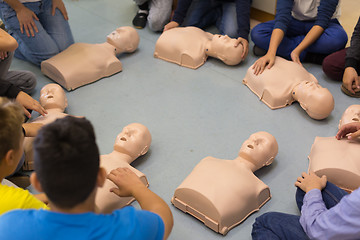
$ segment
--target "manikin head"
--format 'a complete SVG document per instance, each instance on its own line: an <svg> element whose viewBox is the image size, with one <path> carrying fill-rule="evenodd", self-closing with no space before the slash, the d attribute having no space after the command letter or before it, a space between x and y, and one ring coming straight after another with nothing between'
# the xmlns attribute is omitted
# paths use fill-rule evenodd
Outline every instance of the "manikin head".
<svg viewBox="0 0 360 240"><path fill-rule="evenodd" d="M360 105L352 105L348 107L343 114L342 117L339 122L339 129L344 125L349 123L356 122L360 122Z"/></svg>
<svg viewBox="0 0 360 240"><path fill-rule="evenodd" d="M139 36L137 32L134 28L127 26L123 27L118 28L107 36L107 42L116 47L115 51L117 55L123 52L134 52L137 48L140 40Z"/></svg>
<svg viewBox="0 0 360 240"><path fill-rule="evenodd" d="M152 138L150 133L147 127L139 123L133 123L124 127L121 133L119 133L117 137L115 142L114 149L116 151L130 156L134 159L147 153L151 143Z"/></svg>
<svg viewBox="0 0 360 240"><path fill-rule="evenodd" d="M61 109L63 112L67 106L67 98L65 93L61 86L57 84L53 83L52 84L48 84L43 87L40 92L40 98L39 100L41 105L46 109L52 109L56 108Z"/></svg>
<svg viewBox="0 0 360 240"><path fill-rule="evenodd" d="M296 86L293 90L293 98L299 102L301 106L307 113L311 118L319 120L323 119L328 117L334 108L334 100L332 95L328 89L321 87L318 83L307 81L303 81Z"/></svg>
<svg viewBox="0 0 360 240"><path fill-rule="evenodd" d="M254 171L264 166L270 165L273 161L278 152L278 145L275 137L268 133L263 131L257 132L253 134L243 143L239 152L238 156L252 163L255 167Z"/></svg>
<svg viewBox="0 0 360 240"><path fill-rule="evenodd" d="M231 38L226 35L222 35L216 34L213 37L207 50L207 55L217 58L223 61L225 64L230 65L236 65L240 63L242 59L243 50L243 46L240 44L236 47L234 47L237 41L236 40Z"/></svg>

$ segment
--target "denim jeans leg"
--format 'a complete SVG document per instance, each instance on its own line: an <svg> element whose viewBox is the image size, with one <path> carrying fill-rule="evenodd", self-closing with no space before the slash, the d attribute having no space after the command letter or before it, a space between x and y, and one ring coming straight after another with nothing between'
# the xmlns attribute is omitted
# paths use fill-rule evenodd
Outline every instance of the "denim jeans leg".
<svg viewBox="0 0 360 240"><path fill-rule="evenodd" d="M225 35L227 35L232 38L237 38L238 36L238 26L237 21L236 6L235 2L225 2L223 3L222 4L222 15L218 22L217 23L217 27L219 30L220 34Z"/></svg>
<svg viewBox="0 0 360 240"><path fill-rule="evenodd" d="M299 221L300 217L299 216L282 213L274 212L269 212L262 215L256 219L252 229L252 239L257 240L294 240L309 239L301 226Z"/></svg>
<svg viewBox="0 0 360 240"><path fill-rule="evenodd" d="M221 4L220 4L213 0L193 0L187 13L187 15L182 25L183 26L194 26L203 29L211 25L215 24L218 18L219 9L221 12Z"/></svg>
<svg viewBox="0 0 360 240"><path fill-rule="evenodd" d="M56 8L54 16L52 16L52 0L42 0L43 4L42 5L42 10L38 15L40 22L47 33L53 40L56 44L60 52L64 50L72 44L74 43L73 36L68 22L58 8L57 10Z"/></svg>
<svg viewBox="0 0 360 240"><path fill-rule="evenodd" d="M322 191L321 190L323 200L327 209L329 209L336 205L344 196L348 195L348 193L335 185L329 182L328 181L325 187ZM298 188L296 194L296 202L299 209L300 212L303 204L303 199L305 195L305 192Z"/></svg>
<svg viewBox="0 0 360 240"><path fill-rule="evenodd" d="M15 52L15 57L31 62L39 66L42 61L47 59L55 55L72 43L73 43L73 39L70 31L70 41L68 40L65 41L60 38L56 43L53 38L50 36L45 28L44 28L42 23L43 19L41 15L42 10L43 6L43 1L38 2L32 2L24 3L25 6L35 13L38 17L40 21L34 20L35 23L38 29L38 32L35 32L35 36L33 38L32 36L28 37L25 32L21 33L20 28L19 22L16 15L15 11L8 5L4 2L0 2L0 8L2 19L10 33L17 41L19 46ZM44 2L50 2L51 6L51 0L44 0ZM57 36L55 33L55 35L50 31L53 36ZM67 33L61 35L69 35ZM61 43L66 41L66 44Z"/></svg>

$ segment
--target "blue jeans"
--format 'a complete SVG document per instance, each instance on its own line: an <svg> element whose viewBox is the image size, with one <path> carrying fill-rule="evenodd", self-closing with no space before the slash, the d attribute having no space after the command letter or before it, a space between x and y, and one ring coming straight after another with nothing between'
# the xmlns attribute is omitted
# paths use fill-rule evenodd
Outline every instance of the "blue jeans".
<svg viewBox="0 0 360 240"><path fill-rule="evenodd" d="M301 62L305 57L307 52L318 54L328 55L339 50L344 48L348 39L346 32L336 19L330 21L329 26L324 31L322 35L311 45L301 53L300 58ZM310 30L314 25L315 21L300 21L292 18L282 41L277 50L277 55L281 56L287 59L291 60L290 54L302 41ZM254 27L251 33L251 38L255 45L263 49L268 50L271 36L274 26L275 20L261 23Z"/></svg>
<svg viewBox="0 0 360 240"><path fill-rule="evenodd" d="M256 219L253 225L252 234L252 239L270 240L277 239L281 240L288 239L290 240L295 239L309 239L301 226L299 221L300 217L295 215L288 214L275 212L269 212L262 215ZM340 201L342 197L349 194L328 181L326 187L322 191L322 197L325 204L328 209L336 205ZM303 200L305 193L298 187L296 194L296 200L298 207L300 211L303 204Z"/></svg>
<svg viewBox="0 0 360 240"><path fill-rule="evenodd" d="M52 0L40 0L42 1L24 3L24 5L36 14L40 21L33 19L39 31L33 36L28 37L25 32L21 34L19 22L17 18L16 13L6 2L0 2L0 16L9 32L17 41L19 46L15 52L15 57L31 62L39 66L41 62L53 56L66 49L70 45L74 43L74 41L70 27L67 20L65 20L61 12L57 9L54 16L51 15L52 7Z"/></svg>
<svg viewBox="0 0 360 240"><path fill-rule="evenodd" d="M236 10L236 6L234 2L223 2L215 0L194 0L191 5L189 9L186 17L182 25L183 26L194 26L203 29L210 26L215 24L218 29L220 34L227 35L232 38L237 38L238 36L237 30L238 28Z"/></svg>

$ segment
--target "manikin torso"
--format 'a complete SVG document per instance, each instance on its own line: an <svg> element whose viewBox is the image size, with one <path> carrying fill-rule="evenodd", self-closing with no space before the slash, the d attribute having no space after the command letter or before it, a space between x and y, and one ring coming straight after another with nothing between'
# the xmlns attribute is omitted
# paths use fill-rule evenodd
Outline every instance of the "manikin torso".
<svg viewBox="0 0 360 240"><path fill-rule="evenodd" d="M95 201L97 208L100 213L110 213L115 210L123 207L129 204L135 200L133 197L120 197L109 191L112 188L116 188L116 186L113 182L108 179L107 178L102 188L98 188ZM121 167L125 167L130 169L140 178L144 185L149 186L146 176L141 172L130 165L133 160L127 156L116 151L113 151L112 153L105 155L101 155L100 160L100 166L104 168L108 174L114 169Z"/></svg>
<svg viewBox="0 0 360 240"><path fill-rule="evenodd" d="M105 42L106 43L98 44L76 43L71 45L67 49L53 57L41 63L41 71L47 76L61 85L68 90L72 90L79 87L97 80L101 78L110 76L121 71L122 71L122 65L115 53L115 47L109 43Z"/></svg>
<svg viewBox="0 0 360 240"><path fill-rule="evenodd" d="M48 114L44 116L40 116L29 122L34 123L41 123L45 125L53 122L57 119L63 118L67 116L69 114L64 113L63 110L59 109L47 109ZM23 145L24 143L25 162L23 168L25 170L34 170L33 162L33 141L36 139L33 137L26 137L25 136Z"/></svg>
<svg viewBox="0 0 360 240"><path fill-rule="evenodd" d="M271 198L269 187L256 177L251 170L245 165L235 160L226 160L207 157L202 160L193 170L190 174L180 185L176 190L172 201L175 206L203 220L206 226L219 233L225 234L232 228L243 221L248 215L257 210Z"/></svg>
<svg viewBox="0 0 360 240"><path fill-rule="evenodd" d="M360 143L359 141L344 139L338 140L334 137L316 137L311 149L309 156L309 170L315 172L319 176L326 175L329 182L331 182L341 188L348 191L352 191L360 187Z"/></svg>
<svg viewBox="0 0 360 240"><path fill-rule="evenodd" d="M212 35L207 33L200 29L195 27L187 27L185 28L180 27L169 30L162 33L156 43L154 55L155 57L183 66L190 68L195 69L201 66L206 62L207 56L205 53L206 45L212 37Z"/></svg>
<svg viewBox="0 0 360 240"><path fill-rule="evenodd" d="M248 70L243 82L246 86L260 98L266 105L272 109L282 108L291 104L296 100L292 97L292 92L295 86L304 81L314 82L318 82L316 78L302 67L298 64L291 61L286 60L280 57L276 57L275 63L271 69L265 69L264 72L256 76L251 66Z"/></svg>

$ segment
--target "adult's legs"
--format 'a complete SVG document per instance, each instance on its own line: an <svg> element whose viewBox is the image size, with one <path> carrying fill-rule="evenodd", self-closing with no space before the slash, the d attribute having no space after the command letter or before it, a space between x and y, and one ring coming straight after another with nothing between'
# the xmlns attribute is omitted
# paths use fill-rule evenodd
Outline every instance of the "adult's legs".
<svg viewBox="0 0 360 240"><path fill-rule="evenodd" d="M216 24L217 20L221 17L222 13L221 4L214 0L193 0L193 1L187 13L187 15L183 23L182 22L182 26L194 26L203 29L209 26Z"/></svg>
<svg viewBox="0 0 360 240"><path fill-rule="evenodd" d="M252 229L252 238L255 240L259 239L260 240L281 240L290 239L288 240L297 239L309 239L301 226L299 220L299 216L282 213L274 212L268 212L256 218L255 222Z"/></svg>
<svg viewBox="0 0 360 240"><path fill-rule="evenodd" d="M3 60L0 60L0 80L4 80L11 83L16 86L23 91L29 94L31 94L34 89L36 85L36 77L32 72L28 71L10 71L8 70L12 61L13 56L13 52L9 52L7 58Z"/></svg>
<svg viewBox="0 0 360 240"><path fill-rule="evenodd" d="M345 65L346 49L342 49L342 50L336 52L329 55L323 60L322 67L325 74L330 78L337 81L342 81L343 74L345 69Z"/></svg>
<svg viewBox="0 0 360 240"><path fill-rule="evenodd" d="M237 19L236 6L235 2L225 2L223 3L222 4L222 14L221 18L218 18L218 20L216 24L218 29L219 29L220 34L225 35L227 35L232 38L237 38L238 36L238 28Z"/></svg>
<svg viewBox="0 0 360 240"><path fill-rule="evenodd" d="M57 10L56 8L54 16L52 16L52 0L43 0L41 12L38 17L43 27L56 44L60 52L64 50L74 43L73 35L68 22L58 8Z"/></svg>
<svg viewBox="0 0 360 240"><path fill-rule="evenodd" d="M303 61L305 57L308 52L318 54L327 55L343 48L347 41L347 37L346 33L340 24L338 24L337 20L332 20L328 27L324 32L319 38L319 39L302 52L300 56L300 60ZM284 37L277 50L277 55L278 55L290 60L291 59L290 54L300 43L304 39L306 35L314 25L314 21L299 21L293 18L292 18L290 22L286 33ZM268 50L270 41L275 22L275 20L259 24L251 31L251 38L255 44L257 46L263 49Z"/></svg>
<svg viewBox="0 0 360 240"><path fill-rule="evenodd" d="M34 37L28 37L25 32L21 34L19 22L13 9L9 5L4 2L0 2L0 10L2 19L10 33L17 41L19 45L15 52L15 57L31 62L39 66L41 62L55 55L67 47L74 42L72 36L70 29L67 22L63 17L61 13L57 10L55 16L51 16L51 0L45 0L38 2L32 2L24 3L24 5L35 13L38 17L40 21L34 20L38 30ZM43 25L45 21L45 28Z"/></svg>
<svg viewBox="0 0 360 240"><path fill-rule="evenodd" d="M170 20L171 11L172 7L172 0L152 0L150 3L150 9L148 19L149 26L151 30L156 31L162 31L164 27Z"/></svg>
<svg viewBox="0 0 360 240"><path fill-rule="evenodd" d="M329 182L328 181L325 187L322 191L321 190L323 200L325 204L325 205L328 209L331 208L340 202L341 198L347 195L348 195L348 193L335 185ZM299 188L298 187L296 194L296 202L300 212L303 204L303 199L306 193Z"/></svg>

